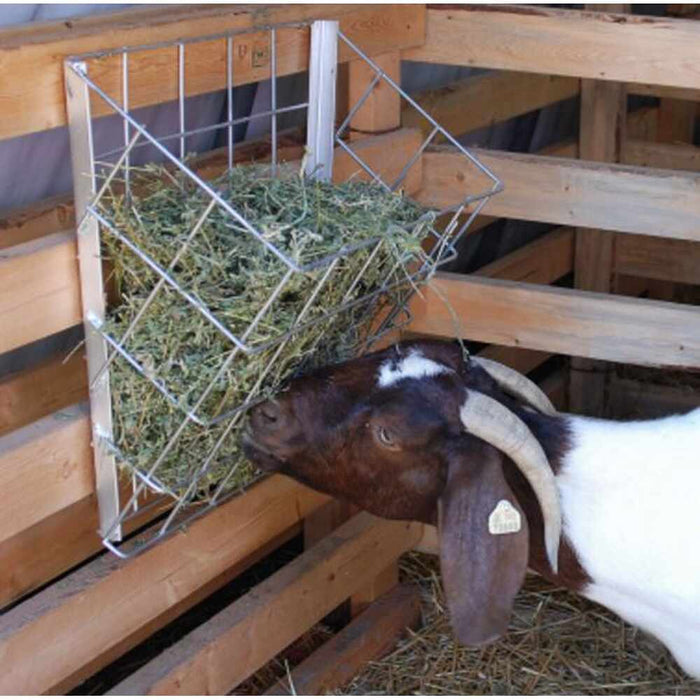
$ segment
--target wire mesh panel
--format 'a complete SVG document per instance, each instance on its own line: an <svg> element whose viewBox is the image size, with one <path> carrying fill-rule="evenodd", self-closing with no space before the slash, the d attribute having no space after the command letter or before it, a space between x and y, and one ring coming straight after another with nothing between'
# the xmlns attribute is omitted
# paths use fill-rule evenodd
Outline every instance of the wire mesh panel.
<svg viewBox="0 0 700 700"><path fill-rule="evenodd" d="M325 361L341 359L370 347L382 334L406 321L408 297L444 262L455 256L454 244L501 182L414 102L401 87L330 22L265 28L251 32L74 57L66 62L66 83L78 222L78 236L101 531L105 544L122 557L138 551L253 481L256 477L240 453L238 436L248 408L280 387L291 374ZM416 181L424 152L438 139L455 146L482 185L440 212L427 212L397 194ZM409 132L398 154L375 154L349 132L356 114L379 88L392 90L425 121L424 136ZM368 65L370 78L359 100L336 120L337 41L345 55ZM236 111L236 86L252 79L269 82L270 108L242 114ZM308 99L283 105L279 88L284 75L308 69ZM139 539L119 544L135 515L141 523L145 509L164 514L158 526ZM265 120L270 136L256 151L240 142L239 126ZM341 159L350 181L339 188L328 182ZM311 34L308 64L300 66L291 44L306 45ZM164 110L172 126L157 129L147 110ZM269 217L277 210L295 211L291 224ZM239 165L254 153L265 165ZM202 123L202 114L219 113L210 123ZM245 76L236 76L245 58Z"/></svg>

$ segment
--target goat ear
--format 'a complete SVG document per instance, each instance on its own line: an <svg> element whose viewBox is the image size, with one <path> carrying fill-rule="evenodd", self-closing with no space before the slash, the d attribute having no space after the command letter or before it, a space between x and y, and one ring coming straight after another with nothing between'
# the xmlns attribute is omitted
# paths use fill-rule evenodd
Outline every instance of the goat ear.
<svg viewBox="0 0 700 700"><path fill-rule="evenodd" d="M526 519L505 479L502 469L502 454L490 446L482 443L450 460L446 486L439 502L439 524L441 570L452 626L458 639L466 645L482 645L497 639L507 631L514 599L523 582L528 562L528 528Z"/></svg>

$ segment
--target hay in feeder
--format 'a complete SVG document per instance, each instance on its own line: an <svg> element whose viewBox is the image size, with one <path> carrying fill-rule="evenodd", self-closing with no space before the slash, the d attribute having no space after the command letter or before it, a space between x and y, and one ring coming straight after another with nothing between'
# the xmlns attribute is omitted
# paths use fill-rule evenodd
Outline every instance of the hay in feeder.
<svg viewBox="0 0 700 700"><path fill-rule="evenodd" d="M169 284L163 284L123 345L141 367L142 375L120 356L110 367L116 453L121 467L148 472L189 412L205 423L188 422L153 475L176 496L181 496L202 466L205 473L195 488L200 497L234 470L225 487L227 491L250 482L252 470L239 453L239 435L243 413L234 414L235 426L229 433L230 417L216 422L254 399L276 391L294 373L314 365L347 359L360 349L374 305L363 303L328 317L328 311L394 286L380 297L383 304L401 303L409 287L407 266L427 260L421 246L434 218L408 199L360 181L335 186L285 172L283 177L271 177L258 166L237 167L212 184L222 195L269 243L308 271L290 273L286 264L223 209L215 205L173 265L173 261L212 199L203 190L154 166L132 173L132 199L112 192L100 205L103 216L213 314L226 328L256 351L252 354L237 350L234 343ZM120 239L105 231L103 241L119 303L111 308L105 328L111 337L119 341L161 278ZM251 325L286 275L287 281L255 325ZM303 311L303 325L285 341L280 339L296 326ZM172 397L168 399L143 374L158 382ZM378 253L373 244L358 248L358 244L383 241ZM212 390L204 397L205 388L216 378ZM316 288L332 267L320 291Z"/></svg>
<svg viewBox="0 0 700 700"><path fill-rule="evenodd" d="M394 651L382 659L371 663L337 694L350 695L602 695L696 695L700 693L700 682L688 678L679 668L668 651L657 640L624 622L615 614L600 606L530 574L516 600L508 634L497 642L479 649L465 647L453 639L440 580L438 557L411 553L401 559L401 579L417 584L422 592L423 626L400 641Z"/></svg>

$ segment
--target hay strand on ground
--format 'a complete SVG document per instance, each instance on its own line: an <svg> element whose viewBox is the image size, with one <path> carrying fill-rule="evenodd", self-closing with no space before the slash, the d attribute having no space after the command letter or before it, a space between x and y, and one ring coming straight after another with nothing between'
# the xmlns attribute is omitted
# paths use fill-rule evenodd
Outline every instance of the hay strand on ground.
<svg viewBox="0 0 700 700"><path fill-rule="evenodd" d="M660 642L625 623L613 613L575 594L553 585L534 575L529 575L516 601L509 634L498 642L481 649L470 649L456 642L449 626L436 557L412 553L402 558L402 578L421 586L424 624L418 631L409 633L386 658L372 663L337 694L362 695L469 695L474 694L529 695L649 695L653 694L695 695L700 693L700 682L687 678Z"/></svg>

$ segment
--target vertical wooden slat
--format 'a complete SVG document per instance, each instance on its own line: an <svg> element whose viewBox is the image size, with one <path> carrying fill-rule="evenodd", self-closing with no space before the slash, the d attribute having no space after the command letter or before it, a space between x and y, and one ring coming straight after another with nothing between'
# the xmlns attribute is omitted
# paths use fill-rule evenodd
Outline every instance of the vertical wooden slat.
<svg viewBox="0 0 700 700"><path fill-rule="evenodd" d="M400 123L400 95L389 85L385 81L380 80L362 106L354 116L351 123L351 129L356 132L367 133L374 133L387 131L397 128ZM363 60L350 61L349 68L349 101L350 109L360 99L375 75L375 71ZM400 56L398 51L393 51L371 58L393 81L400 82Z"/></svg>
<svg viewBox="0 0 700 700"><path fill-rule="evenodd" d="M581 116L579 142L579 157L585 160L609 162L618 162L626 121L626 90L622 83L584 79L581 83ZM576 236L574 272L574 283L577 288L593 291L610 292L613 267L614 234L602 230L578 229ZM570 408L573 412L594 415L602 415L605 395L605 367L603 363L572 357L570 381ZM594 9L598 11L629 11L628 6L595 5Z"/></svg>

